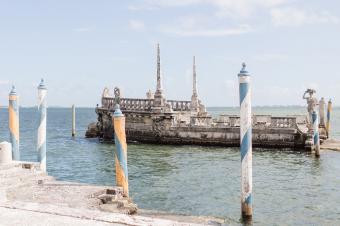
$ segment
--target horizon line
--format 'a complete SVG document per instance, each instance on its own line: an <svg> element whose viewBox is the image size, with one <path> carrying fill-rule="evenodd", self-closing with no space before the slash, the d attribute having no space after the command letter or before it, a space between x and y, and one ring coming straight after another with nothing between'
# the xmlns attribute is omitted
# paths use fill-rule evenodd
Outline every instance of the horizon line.
<svg viewBox="0 0 340 226"><path fill-rule="evenodd" d="M307 107L307 105L253 105L252 107L258 108L261 107ZM206 108L239 108L239 106L235 106L236 105L232 106L206 106ZM71 108L72 106L73 105L68 106L64 106L54 105L56 106L51 105L53 106L48 106L48 108ZM76 108L95 108L97 107L89 106L79 106L75 105ZM36 108L37 106L38 105L35 105L31 106L18 106L21 108ZM0 108L8 108L8 105L5 105L1 106L0 104ZM334 108L340 107L339 105L333 105L333 109Z"/></svg>

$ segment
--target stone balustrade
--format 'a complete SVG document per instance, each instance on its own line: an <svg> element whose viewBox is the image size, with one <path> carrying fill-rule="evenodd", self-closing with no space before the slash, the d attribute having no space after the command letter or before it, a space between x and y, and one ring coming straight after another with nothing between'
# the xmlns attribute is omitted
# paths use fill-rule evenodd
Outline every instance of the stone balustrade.
<svg viewBox="0 0 340 226"><path fill-rule="evenodd" d="M121 110L130 111L151 111L154 101L153 99L146 99L126 98L121 98L120 101L120 106ZM188 101L167 100L166 103L171 107L173 111L190 111L190 106L191 102L189 101ZM115 99L112 97L102 97L102 107L105 108L109 109L109 110L114 108L115 104Z"/></svg>
<svg viewBox="0 0 340 226"><path fill-rule="evenodd" d="M153 99L143 99L121 98L120 102L120 106L121 110L126 111L126 110L137 111L150 111L153 105Z"/></svg>
<svg viewBox="0 0 340 226"><path fill-rule="evenodd" d="M153 100L151 99L145 99L125 98L121 98L120 101L120 109L123 110L149 111L153 105ZM115 99L111 97L103 97L102 100L102 107L110 110L114 108L115 104Z"/></svg>
<svg viewBox="0 0 340 226"><path fill-rule="evenodd" d="M102 97L102 108L105 108L109 110L114 108L115 102L114 98L110 97Z"/></svg>
<svg viewBox="0 0 340 226"><path fill-rule="evenodd" d="M120 109L124 111L150 111L152 106L153 106L153 100L151 99L143 99L125 98L121 98L120 101ZM103 97L102 100L102 107L110 110L114 109L115 103L115 102L114 98L107 97Z"/></svg>
<svg viewBox="0 0 340 226"><path fill-rule="evenodd" d="M253 115L253 126L256 127L278 128L296 128L297 122L297 117L273 117L270 115ZM240 125L240 117L236 116L220 115L218 119L215 123L218 127L228 126L233 127L239 127Z"/></svg>
<svg viewBox="0 0 340 226"><path fill-rule="evenodd" d="M296 128L296 117L271 117L271 121L270 126L272 128Z"/></svg>
<svg viewBox="0 0 340 226"><path fill-rule="evenodd" d="M208 127L206 126L211 126L212 122L212 117L208 116L207 117L197 116L191 116L190 119L190 124L196 126L203 126Z"/></svg>
<svg viewBox="0 0 340 226"><path fill-rule="evenodd" d="M190 107L191 101L183 101L171 100L167 100L167 102L171 107L173 111L190 111Z"/></svg>

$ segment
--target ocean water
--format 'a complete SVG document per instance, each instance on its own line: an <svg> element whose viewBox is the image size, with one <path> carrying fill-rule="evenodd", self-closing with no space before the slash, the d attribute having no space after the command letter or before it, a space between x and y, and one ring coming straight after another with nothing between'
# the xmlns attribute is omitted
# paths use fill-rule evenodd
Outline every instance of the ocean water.
<svg viewBox="0 0 340 226"><path fill-rule="evenodd" d="M168 146L137 144L128 144L128 167L129 173L130 195L140 208L166 211L179 214L200 215L207 215L225 218L227 223L233 225L240 225L240 157L239 148L208 147L194 146ZM322 151L320 159L315 158L312 154L296 150L289 150L253 149L253 208L254 212L253 225L340 225L340 152L328 151ZM97 139L85 139L84 135L88 124L96 120L94 109L88 108L78 108L76 114L77 134L75 138L71 138L71 109L63 108L49 108L47 126L47 169L49 174L61 180L74 181L105 185L114 185L115 181L114 163L113 154L115 148L114 144L97 142ZM22 160L33 161L37 160L36 143L36 138L38 122L37 108L20 108L20 144ZM287 115L301 114L305 113L305 108L299 107L254 107L254 112L258 114ZM7 109L0 109L0 141L9 140ZM332 137L340 139L340 109L335 108L332 114ZM237 114L239 108L207 108L212 115L225 114Z"/></svg>

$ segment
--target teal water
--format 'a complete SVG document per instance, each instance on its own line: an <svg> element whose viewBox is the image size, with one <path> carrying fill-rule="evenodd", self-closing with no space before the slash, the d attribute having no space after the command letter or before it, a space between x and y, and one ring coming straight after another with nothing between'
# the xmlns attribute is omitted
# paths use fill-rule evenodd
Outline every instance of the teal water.
<svg viewBox="0 0 340 226"><path fill-rule="evenodd" d="M239 225L240 211L240 156L238 148L187 146L167 146L134 144L128 146L128 160L130 191L130 195L140 208L159 210L182 214L199 215L210 215L224 218L232 225ZM340 152L324 151L319 160L309 153L293 150L281 150L255 149L253 153L253 167L254 225L339 225L340 219L339 193L340 183ZM71 109L51 108L48 111L47 142L47 169L49 174L61 180L76 181L94 184L114 185L115 179L113 153L115 145L99 143L96 139L85 139L84 136L87 125L97 119L93 109L85 108L77 109L77 138L71 138ZM36 154L37 110L33 108L22 108L20 114L21 155L23 160L36 161ZM304 113L306 108L296 107L260 107L254 109L254 113L263 114L283 115ZM0 109L0 140L9 140L7 109ZM340 109L335 108L333 112L332 119L332 136L340 139ZM212 115L223 113L237 114L238 108L208 108Z"/></svg>

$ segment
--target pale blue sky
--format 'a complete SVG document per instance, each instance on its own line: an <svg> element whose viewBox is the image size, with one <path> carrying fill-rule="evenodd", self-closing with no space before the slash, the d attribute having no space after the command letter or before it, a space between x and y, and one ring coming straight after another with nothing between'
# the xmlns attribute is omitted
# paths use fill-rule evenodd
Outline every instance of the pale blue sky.
<svg viewBox="0 0 340 226"><path fill-rule="evenodd" d="M23 106L31 106L36 104L37 93L36 88L41 77L45 78L49 90L48 99L49 105L68 106L74 103L78 106L94 106L100 102L100 96L104 86L120 86L124 97L144 97L146 92L150 88L154 90L156 85L156 43L160 42L164 90L167 99L191 99L191 90L192 56L196 55L199 96L207 106L236 106L238 101L237 74L241 67L241 63L245 60L253 81L253 105L303 105L302 94L307 87L316 88L319 97L333 98L335 105L340 98L340 75L338 71L340 47L340 2L333 0L314 1L280 0L144 0L129 1L49 0L32 1L0 0L0 105L6 105L11 85L15 84Z"/></svg>

